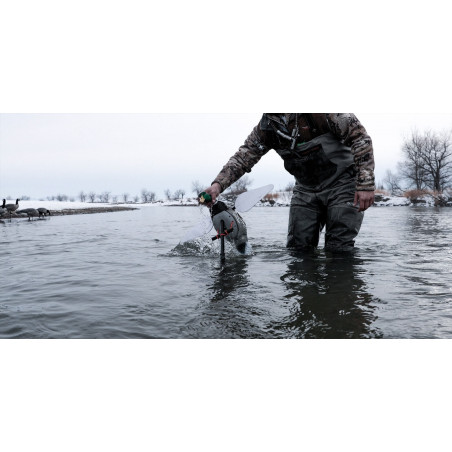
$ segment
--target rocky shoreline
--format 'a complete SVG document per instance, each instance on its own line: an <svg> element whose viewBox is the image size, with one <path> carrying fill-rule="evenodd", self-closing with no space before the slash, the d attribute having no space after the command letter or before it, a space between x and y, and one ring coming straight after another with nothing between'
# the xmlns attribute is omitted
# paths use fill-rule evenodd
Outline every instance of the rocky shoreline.
<svg viewBox="0 0 452 452"><path fill-rule="evenodd" d="M99 207L85 208L63 209L59 211L51 211L51 215L65 215L86 214L102 213L123 211L140 210L136 207L114 206L110 206L108 207Z"/></svg>
<svg viewBox="0 0 452 452"><path fill-rule="evenodd" d="M139 209L135 207L115 206L109 206L107 207L98 207L76 208L67 208L59 210L50 210L50 215L53 216L75 215L82 214L89 214L104 213L124 211L139 210ZM27 214L18 214L14 212L11 214L11 218L28 218ZM2 218L4 220L10 218L9 214L5 214Z"/></svg>

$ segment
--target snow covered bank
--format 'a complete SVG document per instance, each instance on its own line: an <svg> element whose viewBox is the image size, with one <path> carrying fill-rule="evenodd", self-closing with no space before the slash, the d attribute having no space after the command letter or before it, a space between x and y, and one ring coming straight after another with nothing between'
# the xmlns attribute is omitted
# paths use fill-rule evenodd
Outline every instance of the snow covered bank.
<svg viewBox="0 0 452 452"><path fill-rule="evenodd" d="M37 217L38 215L37 211L27 212L23 212L24 209L38 209L43 208L53 216L100 213L124 211L127 210L136 210L136 207L115 205L100 203L65 202L53 201L34 201L30 200L22 201L19 200L19 205L15 212L3 212L0 215L3 218L22 218ZM10 203L14 204L15 200L10 202L6 204ZM47 215L41 214L45 217Z"/></svg>
<svg viewBox="0 0 452 452"><path fill-rule="evenodd" d="M431 207L441 206L444 207L452 207L452 198L446 194L438 195L436 196L428 194L411 198L404 197L390 196L386 196L380 194L376 196L375 206L380 207L385 206L408 206Z"/></svg>
<svg viewBox="0 0 452 452"><path fill-rule="evenodd" d="M39 201L33 200L19 201L19 209L34 208L38 208L42 207L51 211L60 212L64 210L74 210L81 209L86 210L90 209L104 211L113 207L138 209L147 207L190 206L198 206L198 202L196 198L188 198L182 201L158 201L151 203L102 203L59 201ZM405 197L389 196L377 194L375 204L376 207L416 206L434 207L438 204L438 197L427 195L411 199ZM263 200L257 203L256 207L290 207L291 196L284 195L267 200ZM452 196L442 195L442 205L452 207ZM7 200L6 203L15 203L15 200Z"/></svg>
<svg viewBox="0 0 452 452"><path fill-rule="evenodd" d="M34 208L38 208L42 207L47 209L51 211L59 211L65 209L77 209L96 208L109 206L109 204L101 203L76 202L64 201L43 201L29 200L23 201L19 200L19 209ZM7 199L6 203L10 202L14 203L16 201L8 201Z"/></svg>
<svg viewBox="0 0 452 452"><path fill-rule="evenodd" d="M375 199L377 199L374 204L377 207L382 207L403 206L408 206L412 205L411 201L407 198L403 197L397 197L394 196L390 197L383 197L380 201L378 197Z"/></svg>

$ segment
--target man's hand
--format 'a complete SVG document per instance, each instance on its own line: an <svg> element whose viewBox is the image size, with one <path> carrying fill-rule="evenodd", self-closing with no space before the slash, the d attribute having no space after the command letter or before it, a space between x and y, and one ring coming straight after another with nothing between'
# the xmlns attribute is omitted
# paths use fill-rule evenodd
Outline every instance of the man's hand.
<svg viewBox="0 0 452 452"><path fill-rule="evenodd" d="M358 211L363 211L367 210L370 206L374 204L375 191L356 191L355 193L354 202L354 206L358 206L359 207Z"/></svg>
<svg viewBox="0 0 452 452"><path fill-rule="evenodd" d="M221 187L218 183L215 183L204 191L212 196L212 201L211 205L215 203L217 198L221 192ZM209 206L211 204L206 204Z"/></svg>

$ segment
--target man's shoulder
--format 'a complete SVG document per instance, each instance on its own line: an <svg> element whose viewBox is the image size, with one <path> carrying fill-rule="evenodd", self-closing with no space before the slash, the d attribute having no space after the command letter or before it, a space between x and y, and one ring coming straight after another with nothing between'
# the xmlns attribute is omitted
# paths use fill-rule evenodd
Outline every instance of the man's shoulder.
<svg viewBox="0 0 452 452"><path fill-rule="evenodd" d="M273 130L272 127L272 123L275 124L279 125L284 126L285 124L283 119L284 113L264 113L260 122L260 126L261 130Z"/></svg>

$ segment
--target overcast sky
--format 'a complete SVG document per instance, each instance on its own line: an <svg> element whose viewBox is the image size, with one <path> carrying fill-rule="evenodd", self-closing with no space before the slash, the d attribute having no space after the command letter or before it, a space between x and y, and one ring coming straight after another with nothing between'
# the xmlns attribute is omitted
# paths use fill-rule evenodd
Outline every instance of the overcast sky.
<svg viewBox="0 0 452 452"><path fill-rule="evenodd" d="M197 180L206 185L213 180L223 165L242 143L261 117L261 113L245 114L183 114L0 114L0 196L14 198L26 195L37 199L59 194L77 196L80 191L110 192L114 195L139 194L143 188L156 192L158 197L163 197L165 189L175 190L183 187L190 196L192 181ZM356 113L373 139L376 164L376 179L381 181L387 169L396 170L396 164L401 158L401 144L404 136L414 128L439 130L452 128L452 114L384 114ZM292 178L284 169L282 159L271 150L254 168L250 175L254 187L271 183L277 188L284 187Z"/></svg>

